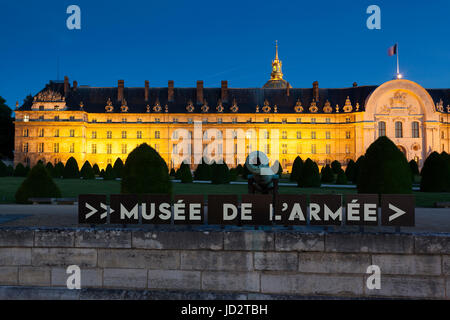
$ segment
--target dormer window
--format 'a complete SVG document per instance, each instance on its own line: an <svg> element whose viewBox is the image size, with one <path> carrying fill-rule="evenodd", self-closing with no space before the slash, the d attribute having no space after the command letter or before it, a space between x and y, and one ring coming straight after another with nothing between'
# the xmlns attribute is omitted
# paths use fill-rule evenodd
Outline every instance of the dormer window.
<svg viewBox="0 0 450 320"><path fill-rule="evenodd" d="M54 108L55 111L59 110L59 106L57 105L55 105Z"/></svg>
<svg viewBox="0 0 450 320"><path fill-rule="evenodd" d="M43 105L39 106L39 111L43 111L45 109Z"/></svg>

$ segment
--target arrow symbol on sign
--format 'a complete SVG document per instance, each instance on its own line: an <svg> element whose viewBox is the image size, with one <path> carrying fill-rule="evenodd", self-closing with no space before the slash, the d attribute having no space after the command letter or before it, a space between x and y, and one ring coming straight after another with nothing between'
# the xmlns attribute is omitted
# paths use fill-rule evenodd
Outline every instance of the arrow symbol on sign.
<svg viewBox="0 0 450 320"><path fill-rule="evenodd" d="M100 203L101 208L105 210L100 216L101 220L102 219L106 218L107 214L107 205L102 203ZM112 210L111 208L111 213L114 212L113 208Z"/></svg>
<svg viewBox="0 0 450 320"><path fill-rule="evenodd" d="M90 211L90 212L85 215L85 219L87 219L97 212L98 210L96 209L86 202L85 205L86 208L92 211Z"/></svg>
<svg viewBox="0 0 450 320"><path fill-rule="evenodd" d="M395 212L394 214L389 216L389 220L390 222L405 214L406 212L402 210L391 204L389 204L389 209L393 210Z"/></svg>

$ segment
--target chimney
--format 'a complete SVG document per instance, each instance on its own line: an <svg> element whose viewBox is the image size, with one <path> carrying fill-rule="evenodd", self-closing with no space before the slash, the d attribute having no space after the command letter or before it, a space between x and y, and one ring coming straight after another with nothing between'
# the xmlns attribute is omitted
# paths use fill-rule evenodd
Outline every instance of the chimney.
<svg viewBox="0 0 450 320"><path fill-rule="evenodd" d="M354 82L353 85L353 87L358 87L358 86L357 82Z"/></svg>
<svg viewBox="0 0 450 320"><path fill-rule="evenodd" d="M122 102L124 97L123 93L124 89L124 80L118 80L118 89L117 100L120 102Z"/></svg>
<svg viewBox="0 0 450 320"><path fill-rule="evenodd" d="M68 76L64 76L64 95L67 96L69 92L70 84L69 85L69 80Z"/></svg>
<svg viewBox="0 0 450 320"><path fill-rule="evenodd" d="M197 82L197 102L198 104L202 104L204 100L203 97L203 82L204 81L200 80L198 81Z"/></svg>
<svg viewBox="0 0 450 320"><path fill-rule="evenodd" d="M313 98L316 100L314 101L319 101L319 85L318 81L314 81L313 84Z"/></svg>
<svg viewBox="0 0 450 320"><path fill-rule="evenodd" d="M145 100L147 103L149 96L149 81L147 80L145 80Z"/></svg>
<svg viewBox="0 0 450 320"><path fill-rule="evenodd" d="M73 81L73 91L76 91L77 89L77 81Z"/></svg>
<svg viewBox="0 0 450 320"><path fill-rule="evenodd" d="M173 80L169 80L168 83L168 101L171 102L174 100L174 82Z"/></svg>
<svg viewBox="0 0 450 320"><path fill-rule="evenodd" d="M227 102L228 100L228 82L226 80L222 80L221 83L221 101L223 102Z"/></svg>
<svg viewBox="0 0 450 320"><path fill-rule="evenodd" d="M289 96L290 96L290 85L291 84L287 83L286 91L286 95Z"/></svg>

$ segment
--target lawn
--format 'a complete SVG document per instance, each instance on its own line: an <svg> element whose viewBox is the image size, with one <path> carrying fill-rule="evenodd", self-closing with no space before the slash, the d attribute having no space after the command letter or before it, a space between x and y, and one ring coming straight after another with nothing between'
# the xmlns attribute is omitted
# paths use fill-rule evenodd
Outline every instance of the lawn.
<svg viewBox="0 0 450 320"><path fill-rule="evenodd" d="M54 179L61 191L63 197L75 197L79 194L115 194L120 193L120 181L88 180L66 179ZM232 185L190 184L174 183L173 188L174 194L201 194L205 195L214 194L237 194L239 195L247 193L247 185ZM282 194L351 194L356 193L356 189L332 188L302 188L281 186L279 192ZM12 177L0 178L0 203L14 203L14 195L24 178ZM436 201L450 201L450 193L430 193L414 192L416 199L416 205L419 207L433 207Z"/></svg>

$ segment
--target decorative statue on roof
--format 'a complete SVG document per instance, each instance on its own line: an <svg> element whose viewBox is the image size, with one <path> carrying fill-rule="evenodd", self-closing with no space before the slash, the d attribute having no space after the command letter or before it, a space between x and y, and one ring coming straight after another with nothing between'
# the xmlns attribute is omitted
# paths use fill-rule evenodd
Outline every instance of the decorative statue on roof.
<svg viewBox="0 0 450 320"><path fill-rule="evenodd" d="M326 113L331 113L332 111L331 103L327 100L325 103L323 110Z"/></svg>
<svg viewBox="0 0 450 320"><path fill-rule="evenodd" d="M318 109L315 99L313 99L310 106L309 111L313 113L315 113L319 110Z"/></svg>
<svg viewBox="0 0 450 320"><path fill-rule="evenodd" d="M123 99L121 109L122 112L128 112L128 109L130 108L128 108L126 99Z"/></svg>
<svg viewBox="0 0 450 320"><path fill-rule="evenodd" d="M191 113L194 111L194 107L192 102L190 99L186 108L187 111Z"/></svg>
<svg viewBox="0 0 450 320"><path fill-rule="evenodd" d="M264 105L262 109L263 111L263 112L267 113L271 111L271 108L267 99L264 101Z"/></svg>
<svg viewBox="0 0 450 320"><path fill-rule="evenodd" d="M347 96L345 104L343 108L344 112L348 112L347 113L352 111L353 109L353 107L349 98L349 96Z"/></svg>
<svg viewBox="0 0 450 320"><path fill-rule="evenodd" d="M219 99L218 102L218 104L216 108L217 112L222 113L224 109L224 107L223 107L221 99Z"/></svg>
<svg viewBox="0 0 450 320"><path fill-rule="evenodd" d="M155 105L153 107L153 111L155 112L159 112L163 109L162 108L160 104L158 97L155 102Z"/></svg>
<svg viewBox="0 0 450 320"><path fill-rule="evenodd" d="M108 98L107 103L107 105L105 107L106 112L113 112L114 108L112 102L110 98Z"/></svg>
<svg viewBox="0 0 450 320"><path fill-rule="evenodd" d="M295 112L299 113L303 112L303 109L300 99L297 99L297 100L296 104L294 108Z"/></svg>
<svg viewBox="0 0 450 320"><path fill-rule="evenodd" d="M235 113L235 111L236 113L239 109L237 105L235 97L233 100L233 103L231 107L230 108L231 111Z"/></svg>
<svg viewBox="0 0 450 320"><path fill-rule="evenodd" d="M201 109L203 113L207 113L209 109L209 107L206 99L204 99L204 102L201 108Z"/></svg>

